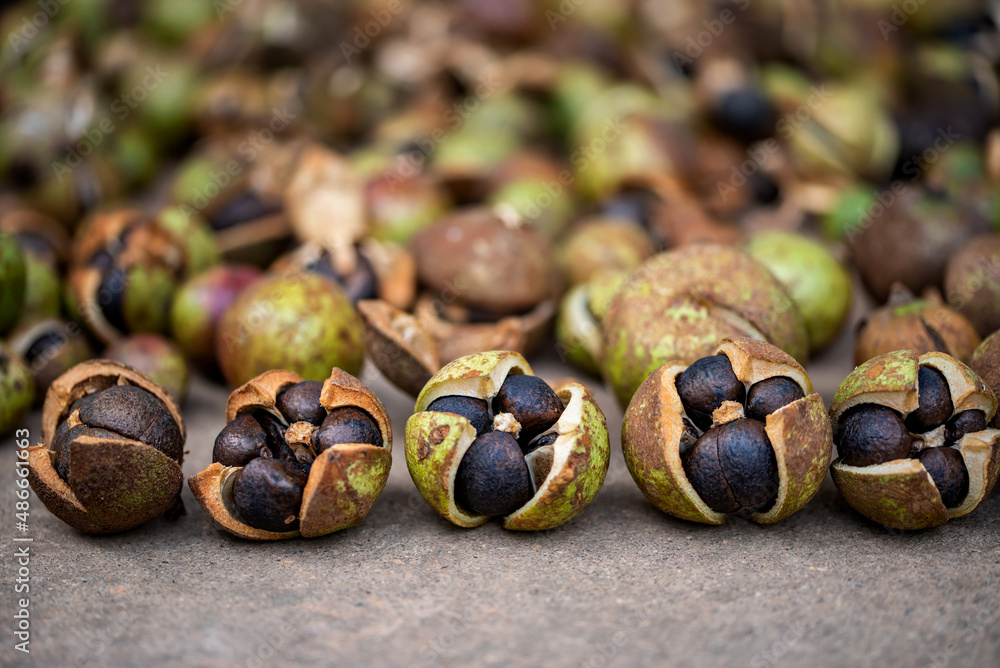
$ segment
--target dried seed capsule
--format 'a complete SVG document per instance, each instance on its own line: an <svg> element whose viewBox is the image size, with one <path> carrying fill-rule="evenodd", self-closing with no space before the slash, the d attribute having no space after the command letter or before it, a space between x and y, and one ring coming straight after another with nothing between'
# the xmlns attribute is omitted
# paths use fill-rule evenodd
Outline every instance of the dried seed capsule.
<svg viewBox="0 0 1000 668"><path fill-rule="evenodd" d="M682 458L685 473L695 490L706 504L717 512L756 512L764 510L773 504L778 490L778 476L776 459L762 422L743 418L708 430Z"/></svg>
<svg viewBox="0 0 1000 668"><path fill-rule="evenodd" d="M976 433L987 429L987 422L985 416L981 410L967 410L957 414L946 423L946 443L950 445L957 443L964 435L971 433Z"/></svg>
<svg viewBox="0 0 1000 668"><path fill-rule="evenodd" d="M88 426L102 428L127 438L140 441L155 448L170 458L180 461L183 438L175 420L163 403L146 390L129 384L112 387L94 394L90 400L82 404L79 413L79 420Z"/></svg>
<svg viewBox="0 0 1000 668"><path fill-rule="evenodd" d="M303 381L287 388L278 395L276 402L276 407L286 419L289 424L297 422L308 422L319 427L327 417L327 412L320 403L320 399L323 383L319 381Z"/></svg>
<svg viewBox="0 0 1000 668"><path fill-rule="evenodd" d="M547 383L539 377L521 374L513 374L507 376L492 403L494 414L511 413L521 425L519 440L527 446L535 437L548 429L557 422L564 409L563 403Z"/></svg>
<svg viewBox="0 0 1000 668"><path fill-rule="evenodd" d="M272 459L258 458L251 461L237 473L233 485L233 502L241 516L250 526L267 531L278 532L296 531L299 527L299 512L302 502L302 494L308 475L298 467L288 462Z"/></svg>
<svg viewBox="0 0 1000 668"><path fill-rule="evenodd" d="M849 466L868 466L909 457L912 439L902 419L894 410L879 405L867 404L854 409L841 422L840 438L837 445L842 462Z"/></svg>
<svg viewBox="0 0 1000 668"><path fill-rule="evenodd" d="M930 474L946 508L953 508L959 506L966 497L969 487L969 477L968 472L960 452L950 447L938 447L922 451L918 458Z"/></svg>
<svg viewBox="0 0 1000 668"><path fill-rule="evenodd" d="M712 425L712 412L725 401L734 401L742 404L745 400L746 392L744 385L735 377L729 357L721 354L699 359L676 377L675 384L687 416L702 431L709 429Z"/></svg>
<svg viewBox="0 0 1000 668"><path fill-rule="evenodd" d="M439 398L429 404L426 410L430 411L445 412L460 415L468 420L479 435L492 431L492 420L489 414L489 404L485 399L463 396L453 395Z"/></svg>
<svg viewBox="0 0 1000 668"><path fill-rule="evenodd" d="M307 270L332 280L342 287L346 295L352 303L368 299L374 299L378 297L378 280L374 270L369 261L360 253L356 253L356 265L354 271L346 275L339 274L333 266L329 253L324 253L317 260L306 266Z"/></svg>
<svg viewBox="0 0 1000 668"><path fill-rule="evenodd" d="M248 414L243 414L231 422L220 432L215 441L213 452L213 462L218 462L224 466L237 467L244 466L254 459L260 456L262 452L267 452L269 444L267 434L258 421Z"/></svg>
<svg viewBox="0 0 1000 668"><path fill-rule="evenodd" d="M941 372L928 366L920 365L918 372L918 390L919 408L908 415L905 422L906 428L910 431L916 433L926 433L944 424L953 413L953 405L947 381Z"/></svg>
<svg viewBox="0 0 1000 668"><path fill-rule="evenodd" d="M460 507L477 514L489 516L502 516L510 514L525 504L533 495L530 473L516 438L505 432L490 432L477 438L469 447L462 458L455 479L455 500Z"/></svg>
<svg viewBox="0 0 1000 668"><path fill-rule="evenodd" d="M747 393L746 416L756 420L765 421L767 416L795 401L801 399L805 396L800 386L793 379L778 376L755 383Z"/></svg>
<svg viewBox="0 0 1000 668"><path fill-rule="evenodd" d="M352 407L341 407L332 410L323 422L321 427L316 436L316 449L317 455L334 445L348 443L365 443L382 447L382 438L377 425L370 415L358 408Z"/></svg>

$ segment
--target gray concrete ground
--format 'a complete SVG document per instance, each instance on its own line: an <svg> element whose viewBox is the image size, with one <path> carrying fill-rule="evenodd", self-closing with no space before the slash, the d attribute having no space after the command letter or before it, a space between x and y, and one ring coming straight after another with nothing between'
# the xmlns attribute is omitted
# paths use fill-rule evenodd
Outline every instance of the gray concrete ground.
<svg viewBox="0 0 1000 668"><path fill-rule="evenodd" d="M94 538L78 533L51 516L34 496L31 500L31 655L14 652L15 562L14 496L8 492L0 505L4 579L1 665L392 666L480 665L613 666L651 665L760 666L1000 666L1000 499L996 493L973 515L932 531L898 534L868 522L843 503L829 479L814 502L778 526L762 527L737 519L717 529L675 520L654 509L634 486L619 451L621 414L606 392L598 392L612 433L613 460L606 485L591 507L564 528L533 534L506 532L495 524L465 531L440 520L417 494L406 472L400 435L412 401L369 370L365 375L390 408L397 437L390 483L363 525L325 538L259 545L216 531L186 489L187 516L175 523L159 520L122 535ZM214 436L223 424L224 389L198 382L185 408L189 434L185 473L189 476L209 463ZM810 367L826 400L850 368L848 341ZM0 448L3 489L12 490L15 445L9 439ZM535 370L554 378L567 372L554 359L542 359ZM39 434L36 414L28 423L34 438Z"/></svg>

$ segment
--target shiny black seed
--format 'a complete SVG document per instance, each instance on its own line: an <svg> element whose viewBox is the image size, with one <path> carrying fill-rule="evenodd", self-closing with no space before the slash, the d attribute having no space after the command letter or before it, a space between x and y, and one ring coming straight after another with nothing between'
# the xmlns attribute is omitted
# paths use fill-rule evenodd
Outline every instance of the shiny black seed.
<svg viewBox="0 0 1000 668"><path fill-rule="evenodd" d="M439 398L434 401L427 407L428 411L444 412L459 415L466 418L472 425L479 435L492 431L492 422L489 412L489 406L486 400L472 397L452 395Z"/></svg>
<svg viewBox="0 0 1000 668"><path fill-rule="evenodd" d="M716 104L711 115L713 121L720 129L736 138L749 143L768 137L772 134L777 115L772 104L760 91L750 88L743 88L730 91L722 95Z"/></svg>
<svg viewBox="0 0 1000 668"><path fill-rule="evenodd" d="M302 493L308 477L301 469L287 462L274 459L258 458L251 461L236 474L232 491L234 505L244 521L255 528L275 532L295 531L299 528L299 514L302 502Z"/></svg>
<svg viewBox="0 0 1000 668"><path fill-rule="evenodd" d="M369 444L381 447L383 443L382 437L376 421L366 412L358 408L345 406L332 410L323 422L315 437L317 455L335 444Z"/></svg>
<svg viewBox="0 0 1000 668"><path fill-rule="evenodd" d="M925 366L920 366L918 374L919 402L918 408L907 416L905 423L907 428L914 433L925 433L943 425L953 413L953 406L947 381L942 373L935 369Z"/></svg>
<svg viewBox="0 0 1000 668"><path fill-rule="evenodd" d="M747 393L746 416L755 420L765 421L767 416L787 405L804 397L804 393L800 385L788 377L773 377L754 384Z"/></svg>
<svg viewBox="0 0 1000 668"><path fill-rule="evenodd" d="M320 404L320 399L323 383L319 381L304 381L285 388L277 397L276 406L289 424L297 422L308 422L319 427L327 415L326 409Z"/></svg>
<svg viewBox="0 0 1000 668"><path fill-rule="evenodd" d="M521 426L520 441L526 445L533 439L556 423L564 410L563 403L549 385L539 377L519 374L508 375L492 403L494 415L501 413L511 413Z"/></svg>
<svg viewBox="0 0 1000 668"><path fill-rule="evenodd" d="M946 423L946 444L956 444L965 434L974 433L987 429L987 423L984 415L982 411L973 409L964 411L957 414Z"/></svg>
<svg viewBox="0 0 1000 668"><path fill-rule="evenodd" d="M276 416L269 412L264 410L257 410L252 413L252 417L259 423L267 436L267 443L273 454L278 455L278 450L280 445L285 443L285 427Z"/></svg>
<svg viewBox="0 0 1000 668"><path fill-rule="evenodd" d="M490 432L479 437L472 443L460 462L455 481L455 499L458 506L468 513L491 516L502 516L510 514L525 504L533 495L530 473L518 443L511 435L505 432Z"/></svg>
<svg viewBox="0 0 1000 668"><path fill-rule="evenodd" d="M898 459L908 458L912 442L912 438L899 414L887 407L871 404L866 404L851 410L841 421L840 436L837 444L842 463L852 466L870 466Z"/></svg>
<svg viewBox="0 0 1000 668"><path fill-rule="evenodd" d="M942 498L944 505L948 508L954 508L960 505L967 495L969 487L969 475L963 459L959 451L950 447L937 447L922 451L918 458L930 475Z"/></svg>
<svg viewBox="0 0 1000 668"><path fill-rule="evenodd" d="M742 404L745 400L746 392L744 385L736 378L729 360L725 355L715 355L698 360L676 377L675 385L688 418L702 431L709 429L712 424L712 413L725 401L734 401Z"/></svg>
<svg viewBox="0 0 1000 668"><path fill-rule="evenodd" d="M710 508L721 513L744 512L749 513L762 511L773 505L778 489L778 476L776 459L762 422L743 418L710 429L701 436L692 448L682 455L682 463L687 477L700 497Z"/></svg>
<svg viewBox="0 0 1000 668"><path fill-rule="evenodd" d="M218 462L224 466L237 467L245 466L252 460L260 456L262 451L267 451L269 446L267 434L258 422L250 414L242 414L226 425L216 438L213 449L213 462Z"/></svg>

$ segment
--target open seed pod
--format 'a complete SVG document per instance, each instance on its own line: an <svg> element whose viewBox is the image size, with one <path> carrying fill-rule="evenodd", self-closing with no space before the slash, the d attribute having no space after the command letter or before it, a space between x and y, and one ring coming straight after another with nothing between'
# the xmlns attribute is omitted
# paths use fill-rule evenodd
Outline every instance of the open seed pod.
<svg viewBox="0 0 1000 668"><path fill-rule="evenodd" d="M391 464L391 424L382 402L355 377L335 367L326 382L304 381L297 374L282 370L266 371L232 392L226 410L227 424L214 443L213 464L187 481L201 507L219 528L242 538L260 540L277 540L299 536L317 537L354 526L362 522L386 484Z"/></svg>
<svg viewBox="0 0 1000 668"><path fill-rule="evenodd" d="M461 357L485 350L507 350L527 354L536 349L544 342L554 311L553 301L543 302L523 315L509 316L486 322L471 322L466 309L453 305L447 311L462 321L456 322L446 319L441 312L443 304L425 295L419 298L414 313L408 313L383 300L360 301L357 308L365 323L367 349L372 360L384 375L398 387L415 396L442 366Z"/></svg>
<svg viewBox="0 0 1000 668"><path fill-rule="evenodd" d="M997 401L991 390L971 369L947 354L932 351L919 356L911 351L893 351L870 360L852 371L835 394L830 414L833 421L839 457L830 468L833 480L848 503L863 515L883 525L899 529L921 529L939 525L971 512L988 496L1000 474L1000 431L987 428L997 411Z"/></svg>
<svg viewBox="0 0 1000 668"><path fill-rule="evenodd" d="M184 512L180 494L183 482L182 469L185 428L180 411L170 395L142 374L120 363L107 360L92 360L75 366L54 381L48 390L42 411L42 444L28 448L29 481L33 490L52 513L68 524L83 532L99 534L128 530L162 514L175 518Z"/></svg>
<svg viewBox="0 0 1000 668"><path fill-rule="evenodd" d="M655 256L642 265L615 296L604 320L605 345L602 363L603 373L613 387L622 405L627 405L633 394L647 376L668 361L679 360L691 363L709 354L723 338L748 337L770 342L800 361L808 355L807 331L801 316L785 289L766 268L747 254L731 247L707 244L687 247Z"/></svg>
<svg viewBox="0 0 1000 668"><path fill-rule="evenodd" d="M345 275L337 272L330 252L315 242L307 242L296 249L278 258L270 268L272 272L307 271L328 277L342 287L350 300L355 304L362 300L381 299L398 308L407 309L414 301L416 285L416 267L413 257L406 249L390 242L384 242L373 239L364 239L355 248L356 257L353 271Z"/></svg>
<svg viewBox="0 0 1000 668"><path fill-rule="evenodd" d="M605 417L588 390L581 384L569 380L552 387L536 377L522 355L509 351L488 351L457 359L440 370L422 390L406 426L405 454L409 472L422 496L439 515L461 527L476 527L488 521L491 516L503 517L504 528L520 530L548 530L569 521L591 502L603 484L609 464L609 445Z"/></svg>
<svg viewBox="0 0 1000 668"><path fill-rule="evenodd" d="M812 382L802 367L790 356L769 343L747 338L724 339L712 355L689 365L671 361L650 374L634 395L625 414L622 433L623 452L631 475L645 496L659 509L678 518L716 525L725 523L727 513L737 513L763 525L789 517L807 504L820 488L831 459L832 441L831 427L822 398L812 391Z"/></svg>
<svg viewBox="0 0 1000 668"><path fill-rule="evenodd" d="M177 286L188 274L198 272L212 265L217 259L213 240L207 226L197 217L192 217L178 208L167 208L150 217L131 209L116 209L95 216L79 231L68 281L70 299L84 323L103 342L108 343L130 332L161 332L166 331L170 302Z"/></svg>

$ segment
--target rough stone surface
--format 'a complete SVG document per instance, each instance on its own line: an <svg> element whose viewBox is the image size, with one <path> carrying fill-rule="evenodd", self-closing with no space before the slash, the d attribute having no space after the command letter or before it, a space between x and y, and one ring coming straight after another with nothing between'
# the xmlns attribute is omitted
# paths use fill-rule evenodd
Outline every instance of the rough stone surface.
<svg viewBox="0 0 1000 668"><path fill-rule="evenodd" d="M773 526L760 526L735 518L719 528L676 520L656 510L640 493L626 470L620 447L621 412L610 394L599 387L596 396L607 414L612 443L611 467L603 490L581 515L558 529L540 533L505 532L497 520L477 529L459 529L437 516L421 498L408 477L401 440L412 401L367 368L363 377L386 403L397 435L389 484L362 525L322 538L263 543L240 540L214 529L185 487L187 515L174 524L160 518L125 534L88 538L54 518L33 495L27 534L14 529L14 442L9 437L0 446L2 505L3 637L0 665L398 666L477 665L617 666L650 665L750 666L850 665L995 666L1000 658L1000 495L994 493L975 513L933 530L901 533L878 527L850 509L829 480L804 510ZM210 464L213 439L224 424L225 390L197 380L185 413L189 434L184 469L188 476ZM14 535L31 536L31 656L13 651L12 616L16 605ZM848 336L808 367L826 403L851 367L852 343ZM531 360L537 374L553 380L569 373L550 356ZM40 435L37 413L26 422L34 441Z"/></svg>

